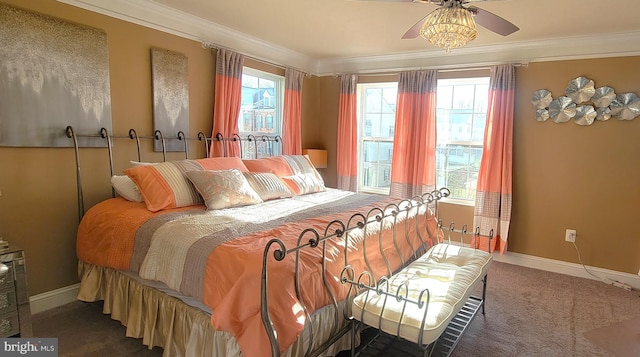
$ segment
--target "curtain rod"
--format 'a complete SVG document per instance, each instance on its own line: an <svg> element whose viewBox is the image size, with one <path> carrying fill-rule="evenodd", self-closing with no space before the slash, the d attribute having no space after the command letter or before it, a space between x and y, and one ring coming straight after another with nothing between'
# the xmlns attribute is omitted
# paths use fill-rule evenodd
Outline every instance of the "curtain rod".
<svg viewBox="0 0 640 357"><path fill-rule="evenodd" d="M380 71L372 70L356 73L343 73L346 74L355 74L359 76L375 76L394 75L398 75L402 72L420 70L436 70L440 73L445 73L478 70L490 70L492 66L504 64L511 64L517 67L521 67L528 68L529 62L518 62L516 63L490 63L478 65L454 67L455 66L446 66L426 67L400 68L387 69L389 71ZM342 75L342 73L334 74L333 77L338 77Z"/></svg>
<svg viewBox="0 0 640 357"><path fill-rule="evenodd" d="M246 57L258 62L272 66L278 68L286 70L288 68L296 70L302 73L307 77L311 76L305 71L298 69L294 67L286 66L266 60L249 55L245 53L209 42L201 42L202 48L209 49L214 49L216 50L223 49L239 53Z"/></svg>

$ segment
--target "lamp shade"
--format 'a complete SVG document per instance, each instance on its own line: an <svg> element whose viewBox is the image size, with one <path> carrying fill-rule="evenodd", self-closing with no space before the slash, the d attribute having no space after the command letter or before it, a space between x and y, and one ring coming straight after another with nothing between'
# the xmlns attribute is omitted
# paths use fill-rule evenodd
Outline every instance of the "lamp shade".
<svg viewBox="0 0 640 357"><path fill-rule="evenodd" d="M327 150L321 149L303 149L303 155L307 155L312 163L316 168L327 168Z"/></svg>

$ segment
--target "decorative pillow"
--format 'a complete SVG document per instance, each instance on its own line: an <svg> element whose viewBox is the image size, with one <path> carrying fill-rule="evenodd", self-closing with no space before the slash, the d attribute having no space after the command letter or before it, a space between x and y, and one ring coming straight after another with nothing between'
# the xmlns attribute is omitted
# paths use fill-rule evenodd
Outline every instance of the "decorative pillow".
<svg viewBox="0 0 640 357"><path fill-rule="evenodd" d="M281 156L275 157L267 157L259 159L249 160L243 160L243 162L247 168L249 172L269 172L274 174L279 177L286 176L290 176L296 174L292 170L288 162Z"/></svg>
<svg viewBox="0 0 640 357"><path fill-rule="evenodd" d="M322 181L317 178L314 174L299 174L292 176L285 177L279 178L287 185L291 191L297 195L302 195L312 193L325 191L325 187Z"/></svg>
<svg viewBox="0 0 640 357"><path fill-rule="evenodd" d="M281 198L292 197L293 195L289 188L273 173L253 173L247 172L243 174L251 186L260 197L264 201Z"/></svg>
<svg viewBox="0 0 640 357"><path fill-rule="evenodd" d="M324 182L321 175L314 166L309 159L307 155L283 155L282 158L287 161L293 172L293 175L306 174L313 175L318 182L324 187Z"/></svg>
<svg viewBox="0 0 640 357"><path fill-rule="evenodd" d="M143 198L137 186L128 176L124 175L113 175L111 178L111 183L116 193L120 196L129 201L136 202L143 202Z"/></svg>
<svg viewBox="0 0 640 357"><path fill-rule="evenodd" d="M237 169L243 172L249 172L249 171L243 162L239 157L215 157L211 158L198 159L196 161L206 170L224 170Z"/></svg>
<svg viewBox="0 0 640 357"><path fill-rule="evenodd" d="M185 173L194 185L204 200L208 210L220 209L230 207L249 205L263 202L259 195L253 189L240 170L235 169L229 170L190 171Z"/></svg>
<svg viewBox="0 0 640 357"><path fill-rule="evenodd" d="M186 171L203 170L202 166L195 160L180 160L150 165L138 166L126 169L124 173L132 179L139 189L148 209L154 212L164 209L188 206L202 204L202 199L191 183L184 174Z"/></svg>

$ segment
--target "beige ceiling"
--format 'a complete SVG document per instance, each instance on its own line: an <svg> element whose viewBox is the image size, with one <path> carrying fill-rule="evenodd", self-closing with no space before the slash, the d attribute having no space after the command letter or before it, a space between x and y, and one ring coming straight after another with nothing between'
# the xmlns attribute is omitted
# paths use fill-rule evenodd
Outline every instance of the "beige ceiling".
<svg viewBox="0 0 640 357"><path fill-rule="evenodd" d="M456 50L449 55L420 38L406 40L400 39L404 32L425 15L437 8L435 4L389 1L341 0L59 0L83 7L111 7L110 11L131 19L166 27L171 31L201 40L276 62L290 61L294 65L317 72L344 70L361 71L392 67L422 66L425 61L437 65L476 62L530 61L577 57L597 57L609 55L640 54L640 0L499 0L475 1L471 4L505 18L521 29L506 38L480 27L478 37L465 48Z"/></svg>

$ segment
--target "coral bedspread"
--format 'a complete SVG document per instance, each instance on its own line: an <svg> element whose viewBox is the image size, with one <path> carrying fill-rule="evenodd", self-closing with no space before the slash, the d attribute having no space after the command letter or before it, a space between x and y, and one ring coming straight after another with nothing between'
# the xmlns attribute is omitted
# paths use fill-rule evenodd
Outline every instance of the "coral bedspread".
<svg viewBox="0 0 640 357"><path fill-rule="evenodd" d="M186 207L153 213L146 209L144 203L135 203L116 198L107 200L91 208L84 217L78 229L77 253L80 260L96 265L134 272L145 279L161 281L171 288L202 301L213 310L212 324L216 329L232 332L245 356L269 355L269 343L260 317L260 281L264 248L269 240L275 237L280 239L290 248L295 246L300 233L305 229L314 228L322 235L329 221L339 219L346 223L353 213L366 213L373 207L384 208L387 204L395 201L386 196L356 194L344 191L329 189L325 192L271 201L255 205L221 210L206 211L203 206ZM294 256L289 256L282 262L270 262L269 267L269 307L283 352L295 340L304 327L305 318L294 288ZM322 253L320 249L306 249L300 256L300 269L305 286L301 295L310 313L331 302L323 288L321 267ZM337 279L344 264L344 240L336 240L328 243L327 269L334 277L331 287L337 296L344 297L346 290ZM357 269L365 264L357 242L363 239L350 238L349 261ZM383 261L367 255L378 275L386 275L386 266ZM405 239L398 239L402 246L403 259L407 259L412 252ZM390 262L392 269L398 269L403 262L399 259ZM416 224L403 224L404 229L414 232ZM413 233L411 246L417 247L420 242ZM369 229L367 236L379 237L374 230ZM392 239L387 239L389 246L383 249L394 249Z"/></svg>

